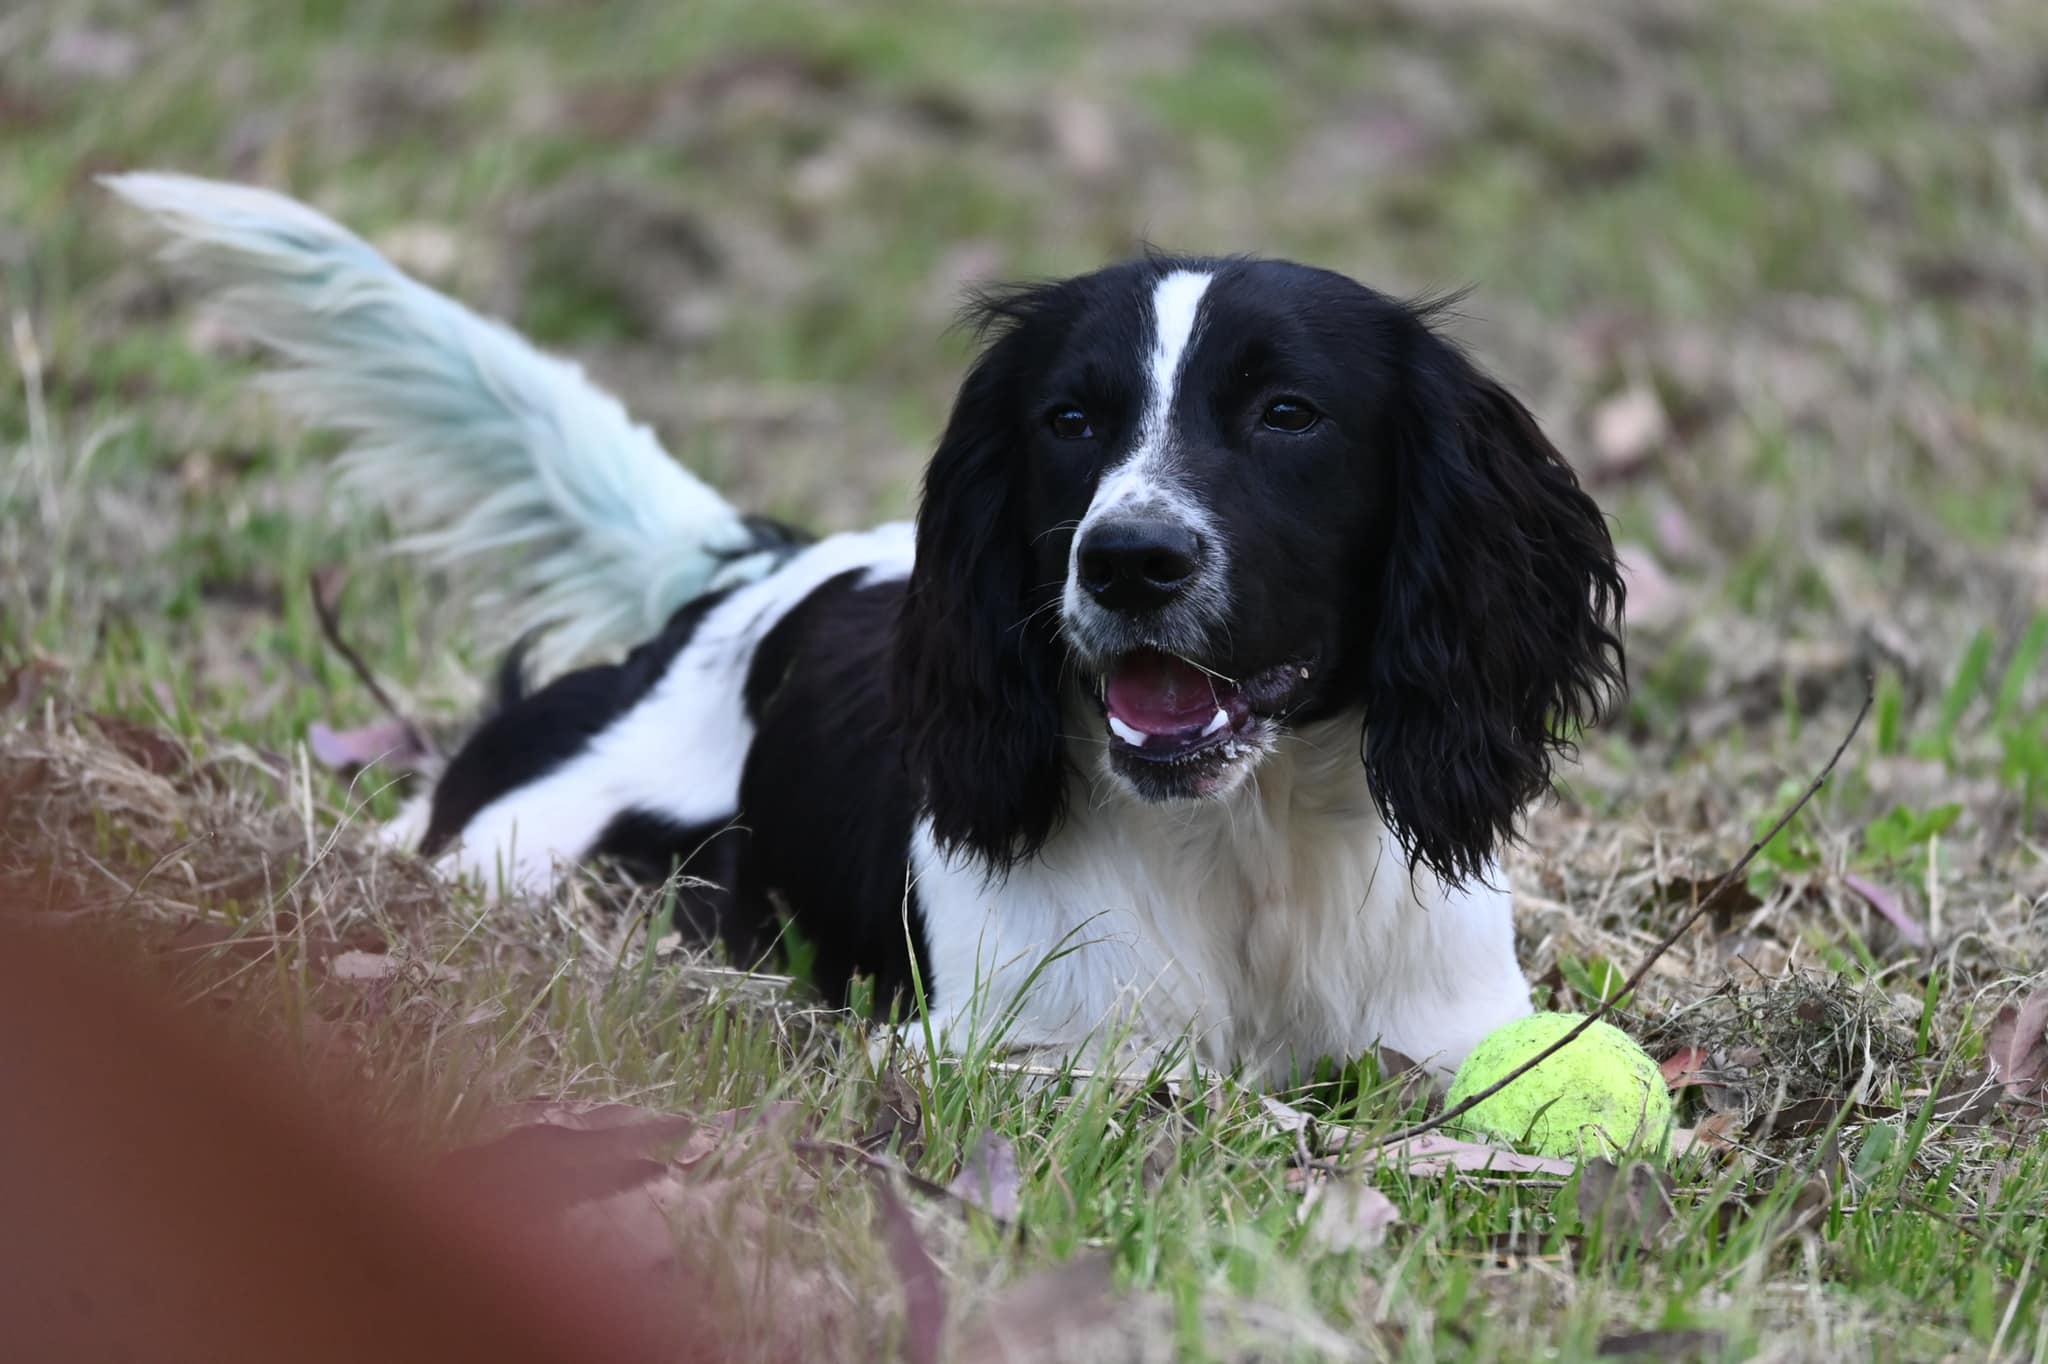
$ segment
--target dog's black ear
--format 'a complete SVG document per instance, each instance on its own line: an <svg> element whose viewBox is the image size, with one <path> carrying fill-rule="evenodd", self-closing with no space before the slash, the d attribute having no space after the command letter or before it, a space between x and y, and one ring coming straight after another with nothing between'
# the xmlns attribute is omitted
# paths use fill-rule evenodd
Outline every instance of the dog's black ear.
<svg viewBox="0 0 2048 1364"><path fill-rule="evenodd" d="M997 340L968 374L924 482L914 566L895 636L891 702L936 840L944 848L969 850L997 873L1036 852L1050 835L1064 807L1064 779L1057 664L1043 589L1034 589L1014 399L1015 334Z"/></svg>
<svg viewBox="0 0 2048 1364"><path fill-rule="evenodd" d="M1372 787L1391 829L1411 857L1451 884L1485 876L1488 860L1514 835L1517 813L1548 787L1553 762L1626 682L1619 627L1626 592L1603 515L1525 407L1450 344L1424 328L1411 355L1405 396L1396 408L1390 530L1367 681L1365 758Z"/></svg>

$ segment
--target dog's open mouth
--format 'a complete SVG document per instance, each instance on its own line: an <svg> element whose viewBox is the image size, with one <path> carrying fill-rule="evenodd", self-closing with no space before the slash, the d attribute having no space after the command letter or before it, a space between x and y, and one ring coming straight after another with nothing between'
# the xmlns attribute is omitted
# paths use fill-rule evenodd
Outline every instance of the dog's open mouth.
<svg viewBox="0 0 2048 1364"><path fill-rule="evenodd" d="M1265 752L1278 728L1277 720L1309 673L1305 664L1285 664L1241 680L1231 679L1175 654L1145 647L1117 657L1102 671L1097 694L1108 727L1110 760L1150 798L1209 795L1237 760Z"/></svg>
<svg viewBox="0 0 2048 1364"><path fill-rule="evenodd" d="M1150 649L1142 649L1118 658L1102 679L1101 697L1112 742L1162 762L1227 742L1233 732L1251 720L1251 708L1242 689L1232 681L1202 669L1182 657Z"/></svg>

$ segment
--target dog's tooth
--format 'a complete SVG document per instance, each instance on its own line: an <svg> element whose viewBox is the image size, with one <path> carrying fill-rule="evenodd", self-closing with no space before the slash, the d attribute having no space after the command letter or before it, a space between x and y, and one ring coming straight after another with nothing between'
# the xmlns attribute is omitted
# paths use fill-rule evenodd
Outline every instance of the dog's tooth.
<svg viewBox="0 0 2048 1364"><path fill-rule="evenodd" d="M1219 707L1212 719L1202 732L1202 737L1207 738L1219 732L1229 724L1230 717L1226 709Z"/></svg>
<svg viewBox="0 0 2048 1364"><path fill-rule="evenodd" d="M1132 747L1143 747L1147 741L1148 735L1126 724L1114 716L1109 716L1107 725L1116 737Z"/></svg>

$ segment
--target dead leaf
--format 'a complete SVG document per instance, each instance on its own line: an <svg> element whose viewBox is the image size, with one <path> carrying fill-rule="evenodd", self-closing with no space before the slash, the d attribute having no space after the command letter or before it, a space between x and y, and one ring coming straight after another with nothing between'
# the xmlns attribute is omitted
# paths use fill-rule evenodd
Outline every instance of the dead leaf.
<svg viewBox="0 0 2048 1364"><path fill-rule="evenodd" d="M1591 416L1592 447L1599 476L1619 477L1637 470L1670 435L1669 419L1656 392L1646 384L1637 383L1601 403Z"/></svg>
<svg viewBox="0 0 2048 1364"><path fill-rule="evenodd" d="M1794 1102L1776 1110L1755 1125L1778 1137L1803 1137L1826 1130L1839 1119L1843 1123L1880 1120L1899 1116L1904 1111L1896 1106L1875 1104L1858 1104L1841 1097L1821 1096Z"/></svg>
<svg viewBox="0 0 2048 1364"><path fill-rule="evenodd" d="M94 714L86 718L134 765L156 776L171 776L184 772L189 765L189 758L181 743L162 731L118 717Z"/></svg>
<svg viewBox="0 0 2048 1364"><path fill-rule="evenodd" d="M437 286L445 287L456 278L456 272L467 256L467 245L461 233L451 226L439 222L416 221L400 224L378 235L374 242L381 255L411 276Z"/></svg>
<svg viewBox="0 0 2048 1364"><path fill-rule="evenodd" d="M328 973L336 979L355 982L371 982L389 979L397 975L400 969L397 960L388 954L352 950L338 953L327 962Z"/></svg>
<svg viewBox="0 0 2048 1364"><path fill-rule="evenodd" d="M1387 1196L1362 1180L1325 1178L1307 1184L1297 1211L1297 1221L1307 1226L1312 1240L1325 1251L1336 1253L1370 1250L1382 1245L1389 1230L1400 1222L1399 1210Z"/></svg>
<svg viewBox="0 0 2048 1364"><path fill-rule="evenodd" d="M1453 1171L1506 1175L1533 1174L1568 1176L1578 1168L1574 1162L1557 1158L1525 1154L1508 1149L1475 1143L1430 1132L1392 1145L1368 1149L1359 1156L1361 1166L1367 1169L1386 1166L1400 1169L1413 1176L1427 1178ZM1341 1141L1332 1149L1343 1150Z"/></svg>
<svg viewBox="0 0 2048 1364"><path fill-rule="evenodd" d="M0 682L0 712L31 708L50 684L62 675L62 669L53 661L38 657L29 660L10 670Z"/></svg>
<svg viewBox="0 0 2048 1364"><path fill-rule="evenodd" d="M445 982L460 980L460 972L445 963L427 964L385 953L351 949L337 953L327 961L327 972L333 979L354 983L371 983L391 980L402 974L409 965L422 970L429 979Z"/></svg>
<svg viewBox="0 0 2048 1364"><path fill-rule="evenodd" d="M1907 910L1896 892L1857 874L1849 873L1842 876L1842 883L1894 927L1903 941L1915 948L1926 948L1930 941L1925 929Z"/></svg>
<svg viewBox="0 0 2048 1364"><path fill-rule="evenodd" d="M1124 1301L1116 1294L1111 1261L1105 1253L1088 1253L1047 1271L1035 1274L1002 1291L962 1329L953 1358L978 1364L1021 1364L1028 1360L1067 1357L1066 1350L1078 1337L1092 1334L1115 1319Z"/></svg>
<svg viewBox="0 0 2048 1364"><path fill-rule="evenodd" d="M1385 1082L1410 1076L1426 1074L1418 1062L1399 1050L1383 1046L1377 1050L1379 1073Z"/></svg>
<svg viewBox="0 0 2048 1364"><path fill-rule="evenodd" d="M924 1150L921 1100L916 1089L900 1071L891 1067L878 1076L874 1112L864 1133L857 1144L867 1151L884 1151L894 1147L908 1166L917 1164Z"/></svg>
<svg viewBox="0 0 2048 1364"><path fill-rule="evenodd" d="M2009 1094L1990 1072L1957 1080L1946 1086L1937 1094L1931 1110L1932 1119L1941 1123L1964 1126L1983 1125L1995 1115Z"/></svg>
<svg viewBox="0 0 2048 1364"><path fill-rule="evenodd" d="M994 1133L984 1133L968 1152L960 1170L947 1189L953 1196L1003 1222L1015 1221L1020 1209L1020 1180L1016 1148L1008 1139Z"/></svg>
<svg viewBox="0 0 2048 1364"><path fill-rule="evenodd" d="M1833 1203L1835 1189L1826 1174L1817 1172L1805 1178L1790 1206L1790 1230L1802 1230L1825 1218Z"/></svg>
<svg viewBox="0 0 2048 1364"><path fill-rule="evenodd" d="M946 1311L946 1295L942 1272L925 1248L911 1212L897 1192L889 1172L870 1165L877 1213L889 1259L904 1290L905 1328L900 1351L905 1364L938 1364L942 1350Z"/></svg>
<svg viewBox="0 0 2048 1364"><path fill-rule="evenodd" d="M536 1180L551 1187L606 1189L629 1186L633 1171L649 1177L648 1163L691 1169L742 1136L778 1129L803 1115L802 1104L787 1100L735 1109L702 1118L619 1103L544 1102L513 1105L507 1113L535 1119L514 1125L495 1140L455 1151L443 1159L450 1173L462 1178L513 1185Z"/></svg>
<svg viewBox="0 0 2048 1364"><path fill-rule="evenodd" d="M671 1153L699 1133L698 1121L681 1115L652 1115L633 1109L631 1119L587 1128L548 1122L521 1125L491 1141L452 1152L441 1161L446 1177L484 1192L518 1190L538 1207L566 1208L577 1203L635 1188L666 1174Z"/></svg>
<svg viewBox="0 0 2048 1364"><path fill-rule="evenodd" d="M692 1192L669 1168L657 1162L642 1162L652 1169L614 1189L597 1191L563 1209L561 1225L564 1236L582 1252L622 1274L647 1273L669 1267L676 1258L678 1232L673 1213L691 1200Z"/></svg>
<svg viewBox="0 0 2048 1364"><path fill-rule="evenodd" d="M1300 1109L1268 1095L1261 1095L1260 1108L1270 1130L1277 1135L1305 1135L1310 1129L1313 1121L1309 1114Z"/></svg>
<svg viewBox="0 0 2048 1364"><path fill-rule="evenodd" d="M1675 1218L1674 1185L1669 1173L1642 1160L1620 1165L1601 1157L1586 1162L1580 1169L1576 1204L1581 1220L1589 1230L1598 1228L1610 1243L1653 1249Z"/></svg>
<svg viewBox="0 0 2048 1364"><path fill-rule="evenodd" d="M1717 875L1686 876L1680 875L1659 883L1656 900L1658 904L1675 909L1692 910L1712 894L1720 879ZM1730 885L1721 895L1712 912L1713 927L1716 933L1728 933L1736 919L1753 913L1762 907L1762 902L1744 882L1739 881Z"/></svg>
<svg viewBox="0 0 2048 1364"><path fill-rule="evenodd" d="M1627 589L1627 624L1633 628L1653 631L1666 629L1688 618L1692 609L1691 595L1670 575L1650 549L1638 543L1624 542L1616 546L1616 558Z"/></svg>
<svg viewBox="0 0 2048 1364"><path fill-rule="evenodd" d="M2039 988L2021 1004L2004 1006L1992 1022L1987 1041L1987 1058L1992 1075L2012 1098L2024 1098L2048 1091L2048 987Z"/></svg>
<svg viewBox="0 0 2048 1364"><path fill-rule="evenodd" d="M1742 1124L1739 1115L1729 1112L1721 1112L1708 1115L1691 1129L1693 1146L1714 1149L1727 1149L1733 1147L1741 1134Z"/></svg>
<svg viewBox="0 0 2048 1364"><path fill-rule="evenodd" d="M315 760L332 771L347 772L376 764L398 772L417 772L425 770L435 756L420 741L419 732L412 726L397 718L388 718L350 729L336 730L318 721L308 725L307 741Z"/></svg>
<svg viewBox="0 0 2048 1364"><path fill-rule="evenodd" d="M1115 170L1121 159L1117 130L1108 110L1099 103L1070 92L1049 100L1045 110L1047 129L1056 154L1065 167L1083 180L1100 180Z"/></svg>
<svg viewBox="0 0 2048 1364"><path fill-rule="evenodd" d="M1702 1047L1689 1046L1680 1049L1664 1060L1660 1067L1668 1087L1674 1092L1699 1084L1712 1083L1708 1052Z"/></svg>
<svg viewBox="0 0 2048 1364"><path fill-rule="evenodd" d="M1596 1357L1625 1358L1646 1357L1662 1361L1694 1357L1713 1357L1721 1355L1726 1347L1726 1333L1717 1330L1698 1328L1677 1328L1618 1333L1602 1337L1596 1347Z"/></svg>
<svg viewBox="0 0 2048 1364"><path fill-rule="evenodd" d="M1656 547L1670 560L1685 566L1699 567L1704 558L1700 535L1690 515L1675 501L1662 499L1656 507L1653 524Z"/></svg>
<svg viewBox="0 0 2048 1364"><path fill-rule="evenodd" d="M1155 1125L1151 1142L1148 1146L1141 1165L1141 1183L1149 1193L1160 1188L1178 1167L1180 1153L1185 1127L1182 1119L1170 1117Z"/></svg>

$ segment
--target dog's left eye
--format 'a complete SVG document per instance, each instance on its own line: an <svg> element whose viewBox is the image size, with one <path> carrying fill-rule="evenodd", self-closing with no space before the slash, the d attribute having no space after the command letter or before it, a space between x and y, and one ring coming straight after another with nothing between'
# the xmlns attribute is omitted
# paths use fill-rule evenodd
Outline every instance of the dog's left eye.
<svg viewBox="0 0 2048 1364"><path fill-rule="evenodd" d="M1055 436L1063 440L1078 440L1092 438L1094 433L1089 417L1081 409L1070 407L1055 410L1048 418L1048 425Z"/></svg>
<svg viewBox="0 0 2048 1364"><path fill-rule="evenodd" d="M1262 415L1262 424L1271 429L1288 433L1300 433L1306 431L1316 424L1320 414L1304 400L1293 397L1283 397L1269 404Z"/></svg>

